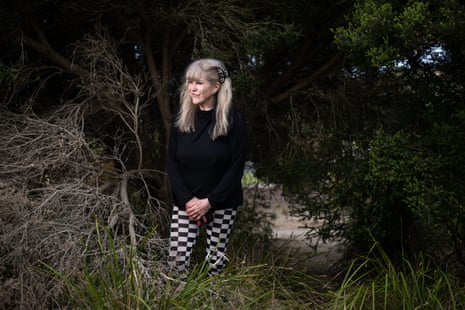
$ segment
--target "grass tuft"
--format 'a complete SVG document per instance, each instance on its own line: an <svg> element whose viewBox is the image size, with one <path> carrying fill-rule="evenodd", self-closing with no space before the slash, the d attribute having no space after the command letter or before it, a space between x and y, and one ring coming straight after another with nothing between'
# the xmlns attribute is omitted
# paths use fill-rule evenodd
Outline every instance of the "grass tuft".
<svg viewBox="0 0 465 310"><path fill-rule="evenodd" d="M462 309L465 304L465 291L458 280L452 275L446 273L439 268L431 267L431 260L421 254L412 262L404 258L399 266L394 263L376 242L369 255L353 262L346 273L339 288L328 293L327 309L377 309L393 310L400 309Z"/></svg>

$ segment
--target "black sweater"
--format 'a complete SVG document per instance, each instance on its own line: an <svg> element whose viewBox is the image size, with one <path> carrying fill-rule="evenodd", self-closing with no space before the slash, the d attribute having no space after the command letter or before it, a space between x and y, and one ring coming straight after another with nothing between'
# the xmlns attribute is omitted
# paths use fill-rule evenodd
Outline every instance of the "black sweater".
<svg viewBox="0 0 465 310"><path fill-rule="evenodd" d="M248 145L248 134L246 124L239 112L233 110L228 136L222 136L213 141L210 136L210 132L213 126L215 117L215 110L205 111L197 110L195 118L195 131L190 133L183 133L173 126L171 130L168 148L167 169L175 204L181 209L185 211L185 204L194 196L200 199L208 198L213 210L217 209L236 208L243 203L243 195L241 183Z"/></svg>

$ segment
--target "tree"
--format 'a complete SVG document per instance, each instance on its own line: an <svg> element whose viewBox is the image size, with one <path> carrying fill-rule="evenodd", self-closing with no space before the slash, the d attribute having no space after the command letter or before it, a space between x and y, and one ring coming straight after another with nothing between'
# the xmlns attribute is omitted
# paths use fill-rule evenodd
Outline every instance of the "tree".
<svg viewBox="0 0 465 310"><path fill-rule="evenodd" d="M327 226L319 232L325 237L341 236L360 249L368 250L375 238L392 254L414 253L424 251L434 254L439 259L453 258L463 263L464 232L461 224L463 220L463 165L461 157L463 150L463 89L464 67L462 54L464 49L460 36L465 8L457 1L423 2L411 1L407 3L371 0L357 2L346 26L335 29L336 44L346 53L345 72L346 76L342 96L334 101L345 102L349 110L343 110L339 105L340 127L329 128L328 138L320 146L320 156L309 163L301 164L302 180L294 189L303 185L319 194L300 196L310 206L300 209L301 214L321 216L327 221Z"/></svg>

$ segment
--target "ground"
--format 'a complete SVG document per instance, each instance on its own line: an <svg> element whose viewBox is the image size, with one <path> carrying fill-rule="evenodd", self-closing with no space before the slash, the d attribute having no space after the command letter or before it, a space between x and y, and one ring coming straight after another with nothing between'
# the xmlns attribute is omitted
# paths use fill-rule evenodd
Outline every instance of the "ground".
<svg viewBox="0 0 465 310"><path fill-rule="evenodd" d="M257 187L244 189L247 199L251 199L251 197L259 197L260 201L260 205L263 205L263 211L269 213L272 219L273 233L277 239L298 248L305 253L306 257L308 257L306 266L310 272L321 274L325 273L336 263L343 257L343 245L339 242L335 242L319 243L316 249L309 245L310 241L305 238L305 234L309 229L304 227L313 227L321 225L322 223L314 220L306 221L302 221L297 217L290 215L289 204L284 197L280 188L275 186L267 186L265 187Z"/></svg>

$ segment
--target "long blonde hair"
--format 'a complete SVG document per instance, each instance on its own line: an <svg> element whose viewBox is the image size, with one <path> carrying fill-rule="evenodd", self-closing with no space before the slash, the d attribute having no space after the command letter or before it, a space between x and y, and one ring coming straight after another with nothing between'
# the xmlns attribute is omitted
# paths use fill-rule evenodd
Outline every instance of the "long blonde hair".
<svg viewBox="0 0 465 310"><path fill-rule="evenodd" d="M191 63L187 68L185 72L184 79L180 92L180 109L175 122L175 126L182 132L195 132L195 113L198 107L192 103L190 95L188 91L188 82L191 80L200 80L202 77L211 83L219 82L221 84L220 88L216 94L216 104L215 123L211 133L212 141L221 136L227 136L230 123L229 114L232 107L232 84L223 62L219 60L210 58L199 59Z"/></svg>

